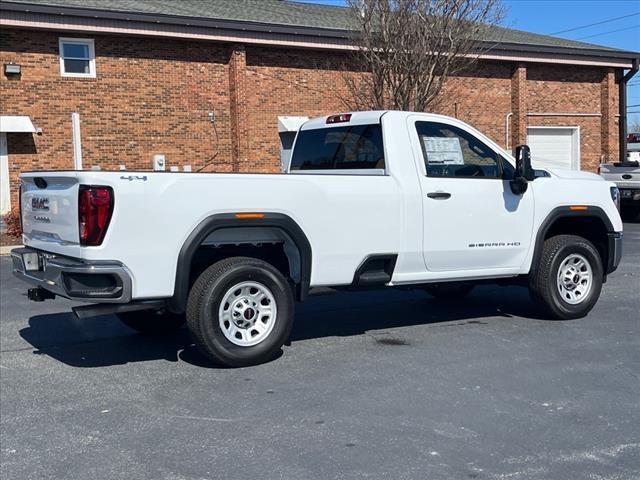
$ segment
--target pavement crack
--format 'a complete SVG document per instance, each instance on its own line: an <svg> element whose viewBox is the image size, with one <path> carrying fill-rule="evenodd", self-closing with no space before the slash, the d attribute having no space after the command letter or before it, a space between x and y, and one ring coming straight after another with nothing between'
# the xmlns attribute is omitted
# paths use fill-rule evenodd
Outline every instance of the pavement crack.
<svg viewBox="0 0 640 480"><path fill-rule="evenodd" d="M170 418L179 419L194 420L198 420L218 422L236 422L240 420L238 419L232 419L212 417L208 417L190 416L178 415L180 416L173 416Z"/></svg>
<svg viewBox="0 0 640 480"><path fill-rule="evenodd" d="M32 346L30 347L25 347L13 349L10 349L0 350L0 353L12 353L16 352L32 350L36 348Z"/></svg>

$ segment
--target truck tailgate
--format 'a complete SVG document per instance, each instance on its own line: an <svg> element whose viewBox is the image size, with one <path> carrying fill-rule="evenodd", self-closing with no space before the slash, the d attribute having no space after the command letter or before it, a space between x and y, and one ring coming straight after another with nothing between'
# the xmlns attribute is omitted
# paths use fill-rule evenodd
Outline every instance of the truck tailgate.
<svg viewBox="0 0 640 480"><path fill-rule="evenodd" d="M78 178L74 172L64 172L22 174L22 184L21 206L22 210L23 238L24 243L29 246L51 252L76 257L80 256L78 217Z"/></svg>
<svg viewBox="0 0 640 480"><path fill-rule="evenodd" d="M601 176L606 180L615 182L620 188L639 188L640 184L640 167L632 164L628 165L623 164L619 165L609 164L602 164L600 168Z"/></svg>

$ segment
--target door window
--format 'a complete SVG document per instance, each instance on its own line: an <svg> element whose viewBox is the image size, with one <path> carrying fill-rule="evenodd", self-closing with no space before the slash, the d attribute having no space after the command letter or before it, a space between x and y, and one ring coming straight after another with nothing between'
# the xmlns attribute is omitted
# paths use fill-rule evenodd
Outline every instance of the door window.
<svg viewBox="0 0 640 480"><path fill-rule="evenodd" d="M425 163L427 175L431 177L480 178L501 178L501 166L498 154L473 135L455 126L436 122L416 122L416 127Z"/></svg>

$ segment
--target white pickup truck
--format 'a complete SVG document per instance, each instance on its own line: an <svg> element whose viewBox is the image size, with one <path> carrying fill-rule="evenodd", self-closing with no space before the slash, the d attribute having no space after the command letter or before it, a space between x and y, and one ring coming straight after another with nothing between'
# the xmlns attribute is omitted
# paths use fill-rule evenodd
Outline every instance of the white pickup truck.
<svg viewBox="0 0 640 480"><path fill-rule="evenodd" d="M29 290L29 298L37 301L60 296L93 304L73 309L79 317L115 312L128 326L145 333L169 332L186 322L197 346L209 357L228 366L246 366L272 359L287 339L294 319L294 301L302 301L319 286L340 289L410 286L421 287L435 297L461 299L477 282L494 281L525 285L551 318L567 319L585 316L597 302L603 281L620 264L623 229L617 206L618 189L595 174L559 170L533 171L527 146L518 147L516 159L480 132L459 120L433 114L387 111L343 113L309 120L297 134L288 171L283 174L244 174L78 171L36 172L21 174L21 200L24 248L12 251L14 274L36 286Z"/></svg>
<svg viewBox="0 0 640 480"><path fill-rule="evenodd" d="M599 166L599 174L606 180L614 182L619 188L621 200L621 209L625 212L629 213L631 217L640 217L640 133L630 133L627 139L627 149L628 153L625 161L617 163L604 163Z"/></svg>

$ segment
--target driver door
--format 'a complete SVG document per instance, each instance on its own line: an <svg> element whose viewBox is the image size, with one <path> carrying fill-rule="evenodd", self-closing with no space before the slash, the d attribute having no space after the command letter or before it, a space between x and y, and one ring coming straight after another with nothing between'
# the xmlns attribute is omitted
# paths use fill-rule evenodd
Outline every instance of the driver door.
<svg viewBox="0 0 640 480"><path fill-rule="evenodd" d="M532 232L533 214L533 194L531 188L523 195L516 195L511 192L509 181L513 176L513 166L473 133L458 126L443 122L425 121L414 121L414 126L420 147L419 167L423 207L423 252L426 268L430 271L457 271L475 275L482 270L503 270L507 273L521 266L526 256Z"/></svg>

